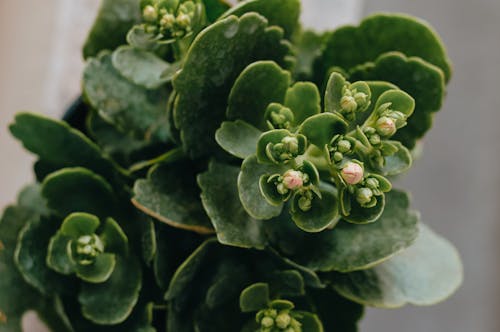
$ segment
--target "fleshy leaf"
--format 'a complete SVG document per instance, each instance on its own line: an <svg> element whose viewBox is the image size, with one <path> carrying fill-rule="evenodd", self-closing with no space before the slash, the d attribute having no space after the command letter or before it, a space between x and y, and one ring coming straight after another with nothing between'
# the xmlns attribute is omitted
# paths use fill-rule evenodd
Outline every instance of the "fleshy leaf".
<svg viewBox="0 0 500 332"><path fill-rule="evenodd" d="M240 297L240 307L243 312L253 312L258 311L267 307L270 301L269 294L270 294L269 287L268 283L257 283L249 286L242 291Z"/></svg>
<svg viewBox="0 0 500 332"><path fill-rule="evenodd" d="M256 13L248 13L239 18L232 16L217 22L204 30L197 36L185 58L184 67L174 79L173 84L178 94L175 104L174 116L176 125L180 130L184 148L191 157L198 157L210 154L216 147L214 133L224 119L227 105L227 99L234 82L242 70L251 63L260 60L273 60L282 66L285 56L289 53L288 45L282 43L282 32L276 27L267 28L267 20Z"/></svg>
<svg viewBox="0 0 500 332"><path fill-rule="evenodd" d="M97 284L83 283L78 298L79 303L81 304L84 317L98 324L113 325L123 322L129 316L137 302L142 283L142 274L140 265L137 259L133 256L126 257L116 256L116 264L112 274L106 282Z"/></svg>
<svg viewBox="0 0 500 332"><path fill-rule="evenodd" d="M269 204L261 192L259 183L262 175L271 175L277 173L281 173L283 169L276 165L263 165L258 162L256 156L249 156L242 164L240 173L238 177L238 185L239 197L244 208L249 215L258 220L267 220L280 215L282 209L282 205L276 206Z"/></svg>
<svg viewBox="0 0 500 332"><path fill-rule="evenodd" d="M303 121L312 116L321 112L321 99L319 91L316 85L310 82L297 82L286 91L284 105L292 110L294 117L294 123L299 126Z"/></svg>
<svg viewBox="0 0 500 332"><path fill-rule="evenodd" d="M308 312L300 311L299 311L294 312L294 313L296 317L302 325L301 328L302 326L303 331L314 332L324 332L324 329L322 323L317 315Z"/></svg>
<svg viewBox="0 0 500 332"><path fill-rule="evenodd" d="M115 212L116 199L111 186L100 176L85 168L65 168L48 175L45 179L42 185L42 194L46 198L48 207L59 215L63 217L73 212L87 212L102 217L106 217Z"/></svg>
<svg viewBox="0 0 500 332"><path fill-rule="evenodd" d="M322 113L310 117L299 127L299 132L307 137L309 142L317 146L318 148L323 149L332 139L336 134L344 134L346 131L348 126L344 119L342 119L339 115L332 113Z"/></svg>
<svg viewBox="0 0 500 332"><path fill-rule="evenodd" d="M415 146L417 140L421 138L430 128L432 123L433 115L436 111L440 110L445 94L445 80L442 71L437 67L416 57L407 57L400 53L392 52L380 56L375 62L360 66L354 69L350 77L351 79L370 80L382 80L391 82L412 96L415 100L415 110L412 116L408 120L408 125L397 132L394 138L401 141L406 146L411 149Z"/></svg>
<svg viewBox="0 0 500 332"><path fill-rule="evenodd" d="M351 83L347 82L343 75L337 72L333 72L330 76L326 86L325 97L325 111L334 113L342 113L341 101L344 94L343 92L345 87L358 92L364 93L369 101L371 100L371 91L369 86L366 82L360 81L355 82ZM359 107L356 111L356 118L359 113L363 114L369 106L369 103L366 103L363 107Z"/></svg>
<svg viewBox="0 0 500 332"><path fill-rule="evenodd" d="M299 80L313 80L314 68L313 66L318 57L321 56L321 49L325 40L329 34L325 33L321 34L311 30L306 30L301 32L299 36L294 36L293 40L294 42L296 57L297 61L294 70L293 76Z"/></svg>
<svg viewBox="0 0 500 332"><path fill-rule="evenodd" d="M20 113L15 116L15 121L9 128L12 134L21 141L26 149L36 154L45 162L50 164L53 168L58 169L65 167L73 167L78 166L87 168L97 173L114 182L117 178L117 173L116 169L111 161L103 157L98 147L89 139L79 131L70 127L67 123L47 118L43 116L30 113Z"/></svg>
<svg viewBox="0 0 500 332"><path fill-rule="evenodd" d="M371 269L344 274L333 274L331 280L335 289L342 295L352 300L365 305L384 308L393 308L400 307L407 303L418 305L431 305L444 300L456 290L462 281L463 275L460 258L455 248L446 240L438 235L425 225L421 224L419 237L413 245L398 255Z"/></svg>
<svg viewBox="0 0 500 332"><path fill-rule="evenodd" d="M382 174L387 176L391 176L403 173L411 167L412 163L412 158L411 154L408 149L399 142L395 141L390 141L393 146L397 147L398 150L392 155L385 157L385 165L381 170Z"/></svg>
<svg viewBox="0 0 500 332"><path fill-rule="evenodd" d="M299 271L295 270L286 270L284 271L278 271L274 273L269 281L270 288L274 298L278 297L285 298L289 296L301 296L305 294L305 284L304 279Z"/></svg>
<svg viewBox="0 0 500 332"><path fill-rule="evenodd" d="M148 89L156 89L172 79L174 75L179 68L179 64L176 63L172 64L167 62L150 52L129 46L122 46L112 53L112 63L115 69L123 76L135 84Z"/></svg>
<svg viewBox="0 0 500 332"><path fill-rule="evenodd" d="M132 26L140 21L141 17L139 0L103 0L97 17L89 34L85 43L83 52L85 58L96 56L101 50L112 50L125 43L125 38L129 30Z"/></svg>
<svg viewBox="0 0 500 332"><path fill-rule="evenodd" d="M75 266L71 259L69 258L67 250L69 243L72 239L71 237L62 234L59 232L50 239L50 240L47 252L47 261L46 259L47 266L59 273L67 275L74 273Z"/></svg>
<svg viewBox="0 0 500 332"><path fill-rule="evenodd" d="M227 121L223 122L220 128L216 132L215 138L218 144L226 151L239 158L244 159L255 153L259 138L262 133L260 130L245 122L240 120L232 122Z"/></svg>
<svg viewBox="0 0 500 332"><path fill-rule="evenodd" d="M225 0L203 0L207 17L207 18L210 22L214 22L219 17L227 10L231 7Z"/></svg>
<svg viewBox="0 0 500 332"><path fill-rule="evenodd" d="M282 27L285 31L285 35L290 37L298 25L301 3L300 5L300 0L251 0L249 1L243 1L226 12L222 17L222 19L231 15L241 16L246 13L252 12L256 12L268 19L270 25L276 25Z"/></svg>
<svg viewBox="0 0 500 332"><path fill-rule="evenodd" d="M390 90L381 94L378 99L375 106L375 112L384 104L391 103L390 108L394 110L402 113L409 118L412 115L415 108L415 101L410 95L403 91L399 90Z"/></svg>
<svg viewBox="0 0 500 332"><path fill-rule="evenodd" d="M115 267L116 261L116 255L107 253L103 253L98 255L93 263L89 265L76 265L75 270L78 277L87 282L92 283L100 283L104 282L109 279Z"/></svg>
<svg viewBox="0 0 500 332"><path fill-rule="evenodd" d="M96 216L86 213L76 212L69 215L63 222L60 229L61 234L75 239L85 235L91 235L95 233L100 224L99 220Z"/></svg>
<svg viewBox="0 0 500 332"><path fill-rule="evenodd" d="M335 228L315 234L305 233L299 230L286 217L266 223L269 230L272 245L292 260L314 271L339 271L344 272L364 269L377 264L400 252L414 242L418 233L418 218L414 211L409 210L409 199L406 193L394 190L386 194L388 204L383 214L376 223L364 225L357 225L339 221Z"/></svg>
<svg viewBox="0 0 500 332"><path fill-rule="evenodd" d="M236 80L229 95L227 111L226 114L229 119L240 119L258 128L265 128L265 121L264 116L267 106L274 102L279 103L283 103L286 92L290 84L291 78L289 72L282 69L273 61L259 61L251 64L244 69Z"/></svg>
<svg viewBox="0 0 500 332"><path fill-rule="evenodd" d="M341 207L342 214L342 218L346 221L357 224L365 224L377 222L383 212L386 205L385 200L385 194L383 193L379 196L376 197L377 201L375 206L371 207L363 207L357 202L355 194L348 193L347 189L340 190L340 201L344 208L343 210ZM345 203L347 203L347 208L345 204Z"/></svg>
<svg viewBox="0 0 500 332"><path fill-rule="evenodd" d="M167 141L169 132L167 126L166 108L169 93L167 87L154 90L150 90L130 82L118 72L113 65L111 53L100 53L99 58L93 58L87 63L83 76L83 89L85 97L93 108L97 110L102 118L123 132L148 141L158 141L163 142Z"/></svg>
<svg viewBox="0 0 500 332"><path fill-rule="evenodd" d="M134 196L132 201L137 208L149 215L171 226L204 234L212 233L213 229L200 201L199 194L199 189L196 183L196 178L195 171L190 164L181 162L177 163L157 166L152 168L149 173L147 179L143 179L137 180L134 186Z"/></svg>
<svg viewBox="0 0 500 332"><path fill-rule="evenodd" d="M104 245L106 252L117 254L125 256L128 254L128 240L126 235L123 231L119 225L115 220L111 218L107 218L101 231L99 236Z"/></svg>
<svg viewBox="0 0 500 332"><path fill-rule="evenodd" d="M450 62L440 39L436 33L426 22L401 14L374 14L364 19L359 26L345 26L338 29L329 36L321 59L321 70L324 74L330 68L336 66L349 70L357 65L376 60L381 54L392 51L398 51L410 56L419 57L441 68L445 74L446 80L450 79L451 73Z"/></svg>
<svg viewBox="0 0 500 332"><path fill-rule="evenodd" d="M247 183L246 178L237 180L238 176L239 168L222 164L215 162L211 162L208 171L198 176L198 182L202 190L201 198L204 206L217 233L218 240L224 244L242 247L263 249L266 243L266 239L261 225L262 221L252 218L245 210L238 198L238 182L240 182L239 188L247 188ZM258 186L258 177L255 186L248 190L242 195L247 199L256 189L260 199L258 207L269 206L269 210L272 212L278 208L272 206L267 203L260 193ZM250 157L252 161L255 161L255 157ZM243 167L246 167L245 161Z"/></svg>

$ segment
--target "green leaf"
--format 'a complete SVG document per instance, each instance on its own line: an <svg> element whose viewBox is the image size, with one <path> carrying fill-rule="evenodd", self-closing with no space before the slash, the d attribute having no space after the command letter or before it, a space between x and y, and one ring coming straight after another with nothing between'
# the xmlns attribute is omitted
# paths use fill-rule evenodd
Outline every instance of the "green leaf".
<svg viewBox="0 0 500 332"><path fill-rule="evenodd" d="M276 144L282 143L282 140L287 137L293 137L297 139L298 146L297 147L297 156L305 153L307 146L307 138L303 135L296 135L285 129L275 129L263 133L259 138L257 145L256 155L259 163L271 165L274 164L279 164L286 163L286 161L276 160L272 151L269 151L269 148ZM273 154L273 157L269 156ZM274 170L277 170L276 166Z"/></svg>
<svg viewBox="0 0 500 332"><path fill-rule="evenodd" d="M406 15L396 14L374 14L364 19L359 26L345 26L338 29L329 36L321 58L322 72L326 73L330 67L337 66L349 70L357 65L376 60L381 54L392 51L398 51L410 56L418 57L441 68L445 75L447 82L451 75L450 62L440 39L434 30L425 22Z"/></svg>
<svg viewBox="0 0 500 332"><path fill-rule="evenodd" d="M295 311L292 315L296 317L296 319L303 325L301 326L303 331L314 332L324 332L324 329L322 323L317 315L308 312L300 311Z"/></svg>
<svg viewBox="0 0 500 332"><path fill-rule="evenodd" d="M321 56L321 49L328 34L326 33L321 34L311 30L304 30L300 34L296 34L291 38L294 43L297 62L292 75L299 80L313 80L314 73L313 66L317 59L317 58Z"/></svg>
<svg viewBox="0 0 500 332"><path fill-rule="evenodd" d="M319 91L316 85L310 82L297 82L287 90L285 97L284 105L292 110L294 117L294 124L299 125L305 120L310 117L321 112L321 99Z"/></svg>
<svg viewBox="0 0 500 332"><path fill-rule="evenodd" d="M325 188L321 190L321 198L315 196L312 201L311 209L307 211L303 211L299 208L298 203L299 195L296 195L292 201L291 212L292 219L300 229L306 232L315 233L323 231L328 227L332 227L339 221L339 213L337 197L334 192L333 188Z"/></svg>
<svg viewBox="0 0 500 332"><path fill-rule="evenodd" d="M241 203L248 214L253 218L260 220L266 220L280 215L282 209L282 205L276 206L269 204L261 192L260 187L260 178L264 175L271 175L277 173L282 173L284 169L276 165L265 165L258 162L256 156L251 156L246 158L241 166L241 170L238 176L238 180L237 187Z"/></svg>
<svg viewBox="0 0 500 332"><path fill-rule="evenodd" d="M140 265L138 259L133 256L126 257L116 256L116 264L113 272L106 282L97 284L83 283L80 292L78 296L78 300L81 305L83 316L88 319L97 324L110 325L118 324L124 321L131 313L137 302L142 283L142 274Z"/></svg>
<svg viewBox="0 0 500 332"><path fill-rule="evenodd" d="M101 231L99 236L104 245L105 251L111 253L117 254L125 256L128 254L128 239L126 235L121 228L117 222L111 218L107 218Z"/></svg>
<svg viewBox="0 0 500 332"><path fill-rule="evenodd" d="M86 282L93 283L100 283L104 282L109 279L115 267L116 261L116 255L107 253L103 253L98 255L93 263L89 265L81 265L79 264L75 266L76 273L79 278Z"/></svg>
<svg viewBox="0 0 500 332"><path fill-rule="evenodd" d="M227 152L239 158L244 159L255 153L259 138L262 133L260 130L245 122L240 120L232 122L227 121L223 122L220 128L216 132L215 138L218 144Z"/></svg>
<svg viewBox="0 0 500 332"><path fill-rule="evenodd" d="M69 282L65 278L47 267L46 262L48 244L52 235L56 232L60 224L58 220L37 218L27 223L20 232L14 258L16 265L26 282L35 287L38 291L47 296L51 296L57 294L65 293Z"/></svg>
<svg viewBox="0 0 500 332"><path fill-rule="evenodd" d="M184 66L174 79L173 84L178 94L175 105L174 116L176 124L180 131L184 148L192 158L208 155L215 150L216 144L213 138L216 130L224 119L227 105L227 100L231 89L240 72L251 63L260 60L274 60L281 66L284 62L284 58L289 52L288 46L282 42L282 32L275 27L268 28L266 20L257 14L251 13L238 18L232 16L215 23L201 32L193 42L185 59Z"/></svg>
<svg viewBox="0 0 500 332"><path fill-rule="evenodd" d="M348 190L344 188L344 189L340 191L340 201L343 206L341 209L343 219L348 222L356 224L365 224L377 222L380 217L383 213L384 209L386 205L385 200L385 195L383 192L381 196L376 196L377 201L375 206L371 207L363 207L357 202L355 194L348 193Z"/></svg>
<svg viewBox="0 0 500 332"><path fill-rule="evenodd" d="M296 270L285 270L273 273L269 281L271 291L273 295L272 298L282 297L280 298L287 297L303 296L305 293L305 285L304 278L300 272Z"/></svg>
<svg viewBox="0 0 500 332"><path fill-rule="evenodd" d="M398 149L394 154L385 157L385 163L384 167L380 170L383 175L388 176L393 176L402 173L406 171L411 167L412 163L412 158L411 154L408 149L399 142L395 141L390 141L390 143Z"/></svg>
<svg viewBox="0 0 500 332"><path fill-rule="evenodd" d="M89 60L83 73L83 91L86 99L92 107L97 110L102 118L123 132L129 134L146 141L157 141L164 142L168 140L167 116L165 111L169 93L167 87L154 90L148 90L129 81L113 66L111 53L104 52L97 57Z"/></svg>
<svg viewBox="0 0 500 332"><path fill-rule="evenodd" d="M430 128L432 124L433 113L441 109L442 104L445 94L445 80L442 71L437 67L416 57L407 57L401 53L391 52L380 56L374 63L371 63L355 68L351 74L350 78L358 80L382 80L391 82L412 96L415 100L415 110L412 116L408 120L408 125L397 132L393 139L399 140L406 146L411 149L415 146L416 140L420 139Z"/></svg>
<svg viewBox="0 0 500 332"><path fill-rule="evenodd" d="M325 94L325 112L329 112L341 114L344 112L341 105L342 98L344 95L344 88L348 88L348 89L362 93L366 95L368 101L372 100L371 99L371 91L369 86L366 82L358 81L353 83L347 82L343 75L337 72L333 72L330 77L327 83ZM369 102L362 106L357 106L356 113L356 119L360 113L363 114L369 106Z"/></svg>
<svg viewBox="0 0 500 332"><path fill-rule="evenodd" d="M215 162L210 162L208 171L198 176L198 183L202 190L201 196L203 205L209 216L216 231L218 240L224 244L241 247L263 249L266 244L266 238L261 226L262 222L251 217L246 211L238 199L238 182L240 187L246 187L247 183L246 177L240 175L239 182L238 177L239 168L222 164ZM259 190L258 194L261 199L257 206L262 208L264 204L270 206L261 195ZM245 193L241 194L246 199L250 198L247 194L252 195L248 189ZM252 191L258 190L258 178L256 178L257 184L250 189ZM243 173L247 166L244 161L244 166L241 167ZM253 161L255 161L255 157L250 157ZM271 207L270 210L275 209L275 207Z"/></svg>
<svg viewBox="0 0 500 332"><path fill-rule="evenodd" d="M85 58L95 56L101 51L105 49L112 50L125 43L125 38L130 28L135 24L140 22L141 16L139 0L103 0L97 17L91 29L84 46L83 52Z"/></svg>
<svg viewBox="0 0 500 332"><path fill-rule="evenodd" d="M150 89L156 89L168 82L171 81L174 75L179 68L179 63L169 63L154 54L154 53L128 46L122 46L113 52L112 57L112 64L117 71L123 76L136 85Z"/></svg>
<svg viewBox="0 0 500 332"><path fill-rule="evenodd" d="M291 76L289 72L282 69L274 61L259 61L251 64L243 70L236 80L229 95L228 104L226 114L229 119L241 119L256 127L261 129L265 128L265 120L264 116L267 106L274 102L283 104L284 98L291 81Z"/></svg>
<svg viewBox="0 0 500 332"><path fill-rule="evenodd" d="M24 225L34 216L32 211L23 207L9 206L5 211L0 222L0 304L0 316L3 318L0 321L0 332L22 332L21 324L21 320L25 312L33 310L56 331L66 332L71 330L56 309L56 302L50 298L43 297L39 292L25 282L14 262L14 253L19 232Z"/></svg>
<svg viewBox="0 0 500 332"><path fill-rule="evenodd" d="M300 0L251 0L247 1L243 1L226 12L222 17L223 18L229 17L231 15L241 16L246 13L252 12L256 12L265 17L269 20L269 25L276 25L281 27L285 30L285 34L287 37L291 36L299 24L300 9L301 5Z"/></svg>
<svg viewBox="0 0 500 332"><path fill-rule="evenodd" d="M421 223L419 236L413 245L398 255L372 269L344 274L335 274L332 279L333 287L342 295L354 301L365 305L384 308L393 308L400 307L407 303L418 305L431 305L444 300L452 294L462 282L463 274L459 255L453 245Z"/></svg>
<svg viewBox="0 0 500 332"><path fill-rule="evenodd" d="M111 161L102 156L101 152L97 146L80 132L70 127L67 123L50 119L46 117L30 113L20 113L15 116L15 121L9 128L12 134L21 141L26 149L36 154L45 162L49 163L56 169L79 166L87 168L115 183L118 179L116 167Z"/></svg>
<svg viewBox="0 0 500 332"><path fill-rule="evenodd" d="M149 215L171 226L179 228L194 231L203 234L208 234L213 232L210 221L205 212L199 198L200 193L196 181L196 172L191 164L182 162L178 163L157 166L152 168L149 173L147 179L143 179L137 180L134 186L134 196L132 200L133 204L139 209Z"/></svg>
<svg viewBox="0 0 500 332"><path fill-rule="evenodd" d="M322 113L309 117L300 127L298 132L307 137L308 141L312 144L316 145L318 148L323 149L325 145L329 144L333 137L338 134L343 134L346 132L348 125L339 115L331 113Z"/></svg>
<svg viewBox="0 0 500 332"><path fill-rule="evenodd" d="M100 224L99 220L96 216L87 213L75 212L66 217L62 224L60 229L60 233L65 236L70 237L73 239L77 239L82 236L95 234L96 231Z"/></svg>
<svg viewBox="0 0 500 332"><path fill-rule="evenodd" d="M410 95L403 91L399 90L388 90L380 95L376 103L375 108L375 112L384 104L389 103L391 104L390 108L395 111L399 111L409 118L412 115L415 108L415 101Z"/></svg>
<svg viewBox="0 0 500 332"><path fill-rule="evenodd" d="M75 266L73 262L68 255L68 251L67 250L69 243L72 239L70 236L63 235L61 232L57 232L50 240L47 252L47 258L46 262L48 267L61 274L69 275L75 272Z"/></svg>
<svg viewBox="0 0 500 332"><path fill-rule="evenodd" d="M338 271L345 272L369 268L371 266L378 264L406 248L414 242L418 233L418 215L409 209L409 199L406 193L394 190L386 194L387 200L387 205L382 216L373 224L359 225L341 222L333 229L314 234L301 232L286 217L266 223L269 233L271 245L276 248L292 260L314 271Z"/></svg>
<svg viewBox="0 0 500 332"><path fill-rule="evenodd" d="M269 294L270 296L269 285L266 283L257 283L249 286L242 291L240 297L240 307L242 312L254 312L268 307L270 299Z"/></svg>
<svg viewBox="0 0 500 332"><path fill-rule="evenodd" d="M73 212L87 212L98 216L102 218L113 214L115 210L116 200L112 189L105 179L89 170L84 168L65 168L48 175L42 183L42 193L46 200L48 207L59 215L63 217Z"/></svg>
<svg viewBox="0 0 500 332"><path fill-rule="evenodd" d="M203 0L207 17L210 23L216 21L218 17L219 17L227 10L231 7L229 3L228 3L224 0Z"/></svg>

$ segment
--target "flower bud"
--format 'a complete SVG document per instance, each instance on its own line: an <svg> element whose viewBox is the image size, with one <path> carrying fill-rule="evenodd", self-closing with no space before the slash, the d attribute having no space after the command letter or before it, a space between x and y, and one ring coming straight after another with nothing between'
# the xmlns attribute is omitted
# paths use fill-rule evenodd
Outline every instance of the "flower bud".
<svg viewBox="0 0 500 332"><path fill-rule="evenodd" d="M173 28L174 24L176 20L174 15L170 14L165 14L160 21L160 25L165 29L169 29Z"/></svg>
<svg viewBox="0 0 500 332"><path fill-rule="evenodd" d="M84 265L88 265L93 263L95 258L104 251L104 246L102 242L97 235L93 234L94 235L84 235L78 238L76 242L76 259L80 264Z"/></svg>
<svg viewBox="0 0 500 332"><path fill-rule="evenodd" d="M354 98L354 99L358 105L365 105L367 101L368 96L364 93L362 92L355 93Z"/></svg>
<svg viewBox="0 0 500 332"><path fill-rule="evenodd" d="M369 138L369 142L373 145L377 145L381 143L381 139L379 135L377 134L372 134Z"/></svg>
<svg viewBox="0 0 500 332"><path fill-rule="evenodd" d="M302 172L293 170L289 170L283 175L283 179L282 183L287 189L294 190L298 189L302 187L304 183L303 174Z"/></svg>
<svg viewBox="0 0 500 332"><path fill-rule="evenodd" d="M295 137L287 136L283 138L281 142L283 145L286 151L292 154L293 155L297 155L299 151L299 143L297 138Z"/></svg>
<svg viewBox="0 0 500 332"><path fill-rule="evenodd" d="M341 175L345 182L350 185L354 185L360 182L363 178L363 168L359 164L352 162L348 162L343 168L341 172Z"/></svg>
<svg viewBox="0 0 500 332"><path fill-rule="evenodd" d="M177 16L176 21L177 25L182 28L186 29L186 28L190 27L191 23L191 18L186 14L181 14Z"/></svg>
<svg viewBox="0 0 500 332"><path fill-rule="evenodd" d="M346 95L342 97L340 103L342 109L348 113L355 112L358 106L356 102L354 97Z"/></svg>
<svg viewBox="0 0 500 332"><path fill-rule="evenodd" d="M371 189L367 188L361 188L357 190L356 194L356 198L357 202L361 205L364 205L370 203L372 199L373 195L373 193Z"/></svg>
<svg viewBox="0 0 500 332"><path fill-rule="evenodd" d="M275 320L276 326L281 329L285 329L286 328L290 325L291 319L290 315L288 313L284 312L278 315Z"/></svg>
<svg viewBox="0 0 500 332"><path fill-rule="evenodd" d="M339 161L343 160L343 154L340 152L335 152L333 155L333 161L336 162L341 162Z"/></svg>
<svg viewBox="0 0 500 332"><path fill-rule="evenodd" d="M395 121L393 119L384 116L379 119L376 123L376 129L378 133L382 136L392 136L396 131L397 130Z"/></svg>
<svg viewBox="0 0 500 332"><path fill-rule="evenodd" d="M377 179L370 177L365 182L366 186L371 189L378 189L379 185L379 181Z"/></svg>
<svg viewBox="0 0 500 332"><path fill-rule="evenodd" d="M158 14L156 10L153 6L149 5L148 5L144 7L143 12L143 16L144 20L150 23L152 23L156 22L158 18Z"/></svg>
<svg viewBox="0 0 500 332"><path fill-rule="evenodd" d="M342 153L346 153L350 151L352 146L350 142L347 140L340 140L337 144L337 150Z"/></svg>
<svg viewBox="0 0 500 332"><path fill-rule="evenodd" d="M309 211L312 207L312 200L311 198L306 196L301 196L298 201L298 205L299 209L305 212Z"/></svg>
<svg viewBox="0 0 500 332"><path fill-rule="evenodd" d="M270 328L274 325L274 321L273 318L265 316L261 321L261 326L264 328Z"/></svg>

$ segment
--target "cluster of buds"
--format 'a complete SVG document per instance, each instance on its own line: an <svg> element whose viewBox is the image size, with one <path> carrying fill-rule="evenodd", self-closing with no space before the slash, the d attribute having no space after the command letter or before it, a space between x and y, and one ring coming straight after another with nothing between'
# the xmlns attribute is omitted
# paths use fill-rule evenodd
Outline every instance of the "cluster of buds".
<svg viewBox="0 0 500 332"><path fill-rule="evenodd" d="M287 129L291 128L294 120L294 115L292 111L288 108L280 104L276 103L271 103L266 110L265 116L266 122L270 129Z"/></svg>
<svg viewBox="0 0 500 332"><path fill-rule="evenodd" d="M364 110L367 105L370 101L368 99L368 94L361 92L359 92L355 89L351 89L347 86L344 86L342 92L342 97L340 101L341 112L344 117L349 120L353 120L355 118L354 114L359 110Z"/></svg>
<svg viewBox="0 0 500 332"><path fill-rule="evenodd" d="M369 208L374 207L377 203L377 196L381 196L383 193L379 179L369 176L359 183L357 187L355 192L356 200L361 206L365 208Z"/></svg>
<svg viewBox="0 0 500 332"><path fill-rule="evenodd" d="M352 154L355 143L351 139L339 134L334 136L331 142L327 147L329 156L331 161L336 164L341 163L344 159L344 157Z"/></svg>
<svg viewBox="0 0 500 332"><path fill-rule="evenodd" d="M192 1L186 1L179 4L179 1L171 1L166 4L163 2L153 0L143 8L142 16L145 23L145 31L148 33L159 34L167 38L181 38L192 32L193 22L196 10L196 4Z"/></svg>
<svg viewBox="0 0 500 332"><path fill-rule="evenodd" d="M305 138L300 135L292 135L283 137L280 142L275 144L271 143L267 144L266 149L266 154L269 159L275 163L286 163L294 159L301 154L305 153Z"/></svg>
<svg viewBox="0 0 500 332"><path fill-rule="evenodd" d="M256 316L256 320L260 327L260 332L302 332L302 327L301 323L291 316L290 310L286 309L281 310L273 309L265 309L258 312Z"/></svg>
<svg viewBox="0 0 500 332"><path fill-rule="evenodd" d="M379 114L379 117L375 124L375 129L378 134L382 137L387 138L395 134L398 129L406 125L407 116L402 112L391 109L392 103L386 103L381 105L377 111L377 114Z"/></svg>
<svg viewBox="0 0 500 332"><path fill-rule="evenodd" d="M104 246L100 238L95 234L91 235L84 235L78 238L70 247L72 250L72 257L78 264L83 265L89 265L93 264L95 260L98 256L104 252Z"/></svg>

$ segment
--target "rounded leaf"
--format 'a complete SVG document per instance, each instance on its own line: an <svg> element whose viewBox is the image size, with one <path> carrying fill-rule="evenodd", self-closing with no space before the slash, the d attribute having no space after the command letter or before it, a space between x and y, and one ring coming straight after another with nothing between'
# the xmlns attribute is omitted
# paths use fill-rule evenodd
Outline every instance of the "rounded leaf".
<svg viewBox="0 0 500 332"><path fill-rule="evenodd" d="M75 266L75 270L78 277L84 281L91 283L100 283L104 282L109 279L115 267L116 262L116 258L114 254L104 253L98 255L92 264L86 265L82 265L78 264Z"/></svg>
<svg viewBox="0 0 500 332"><path fill-rule="evenodd" d="M334 226L339 219L338 204L337 198L332 189L326 190L321 190L321 198L314 194L313 195L312 204L310 210L306 211L301 210L297 201L300 199L300 195L295 195L292 201L291 210L292 219L299 228L307 232L320 232L329 227Z"/></svg>
<svg viewBox="0 0 500 332"><path fill-rule="evenodd" d="M343 134L346 132L348 125L339 115L331 113L322 113L310 117L303 122L299 129L299 132L308 138L308 142L317 146L318 148L323 149L325 145L329 143L334 136L338 134Z"/></svg>
<svg viewBox="0 0 500 332"><path fill-rule="evenodd" d="M265 308L269 305L270 297L269 285L266 283L257 283L249 286L242 291L240 295L240 307L242 312L253 312L258 311Z"/></svg>

